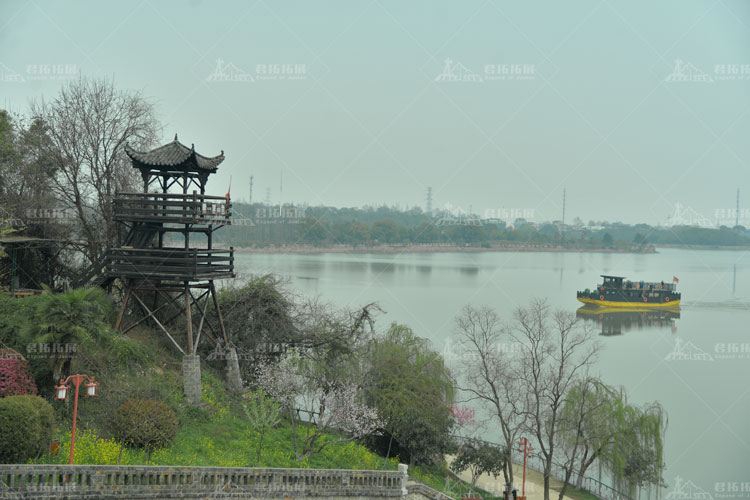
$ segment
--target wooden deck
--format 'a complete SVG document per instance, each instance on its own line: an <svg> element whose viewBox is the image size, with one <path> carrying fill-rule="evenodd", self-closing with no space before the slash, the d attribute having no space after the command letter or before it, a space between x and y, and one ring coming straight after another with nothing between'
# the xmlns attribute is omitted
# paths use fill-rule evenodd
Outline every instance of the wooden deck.
<svg viewBox="0 0 750 500"><path fill-rule="evenodd" d="M45 290L37 289L31 289L19 288L14 290L13 298L24 298L43 294ZM10 288L6 287L0 287L0 294L3 295L11 296Z"/></svg>

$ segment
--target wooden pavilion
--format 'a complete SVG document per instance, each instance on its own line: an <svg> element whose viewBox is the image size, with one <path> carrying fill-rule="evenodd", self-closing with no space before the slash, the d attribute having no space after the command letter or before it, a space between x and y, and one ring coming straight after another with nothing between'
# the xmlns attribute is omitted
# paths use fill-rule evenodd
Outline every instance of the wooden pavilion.
<svg viewBox="0 0 750 500"><path fill-rule="evenodd" d="M198 154L193 146L188 147L178 141L176 134L174 141L147 152L136 151L126 144L125 151L143 179L143 193L117 193L113 201L113 219L124 226L123 236L117 247L107 249L99 285L119 279L124 287L124 303L115 327L124 332L147 320L162 330L180 352L195 365L198 347L202 336L208 337L219 351L227 352L230 348L216 294L215 280L234 278L233 249L213 249L213 232L231 223L231 204L229 196L212 196L205 194L208 177L215 172L224 159L224 154L208 157ZM185 316L185 339L168 329L168 325L180 316ZM126 325L125 316L129 304L139 307L143 313L140 317ZM171 317L159 319L157 313L170 310ZM212 322L206 313L214 307L216 321ZM198 378L198 399L200 399L200 382ZM193 312L197 312L199 318L193 318Z"/></svg>

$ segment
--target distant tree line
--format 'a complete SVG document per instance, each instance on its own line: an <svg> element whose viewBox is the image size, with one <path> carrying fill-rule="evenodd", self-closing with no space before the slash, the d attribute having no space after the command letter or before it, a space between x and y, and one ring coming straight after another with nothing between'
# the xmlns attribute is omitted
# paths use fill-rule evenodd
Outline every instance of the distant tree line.
<svg viewBox="0 0 750 500"><path fill-rule="evenodd" d="M713 229L683 226L667 228L645 225L606 224L593 230L549 223L533 224L526 221L495 221L488 223L475 218L472 222L454 223L441 221L441 216L433 217L417 208L404 211L392 207L362 208L309 207L303 208L271 207L260 204L235 203L233 207L234 224L217 236L217 241L227 245L260 247L286 245L332 246L337 245L358 246L399 245L452 245L482 247L490 247L494 244L509 244L558 247L576 249L599 249L646 250L655 245L664 244L741 246L750 244L750 236L744 232L744 228L725 228Z"/></svg>

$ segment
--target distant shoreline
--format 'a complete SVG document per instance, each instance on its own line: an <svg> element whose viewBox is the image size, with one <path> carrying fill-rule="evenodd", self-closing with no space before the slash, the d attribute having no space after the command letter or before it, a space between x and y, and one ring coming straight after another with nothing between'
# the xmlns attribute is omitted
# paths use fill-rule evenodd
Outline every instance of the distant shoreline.
<svg viewBox="0 0 750 500"><path fill-rule="evenodd" d="M590 248L580 249L548 245L495 245L488 247L474 247L451 245L412 245L386 245L368 246L334 245L317 247L310 245L290 245L259 247L234 247L235 252L239 254L312 254L335 253L377 254L412 253L467 253L490 252L543 252L560 253L618 253L647 254L656 253L656 249L652 245L643 250L623 249Z"/></svg>
<svg viewBox="0 0 750 500"><path fill-rule="evenodd" d="M678 244L658 244L656 248L674 248L678 249L699 250L715 250L738 251L750 251L750 246L746 246L720 245L700 245Z"/></svg>

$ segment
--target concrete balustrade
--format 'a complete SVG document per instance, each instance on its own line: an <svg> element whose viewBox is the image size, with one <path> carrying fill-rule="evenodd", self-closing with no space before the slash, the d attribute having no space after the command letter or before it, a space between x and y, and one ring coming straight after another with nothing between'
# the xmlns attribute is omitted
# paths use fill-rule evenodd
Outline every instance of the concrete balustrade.
<svg viewBox="0 0 750 500"><path fill-rule="evenodd" d="M159 466L44 465L0 465L0 499L73 499L82 498L113 499L118 498L149 499L248 498L253 497L295 499L316 498L343 499L379 499L393 497L426 497L422 488L415 488L412 482L407 493L408 474L406 465L401 465L397 471L332 470Z"/></svg>

